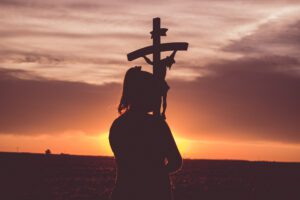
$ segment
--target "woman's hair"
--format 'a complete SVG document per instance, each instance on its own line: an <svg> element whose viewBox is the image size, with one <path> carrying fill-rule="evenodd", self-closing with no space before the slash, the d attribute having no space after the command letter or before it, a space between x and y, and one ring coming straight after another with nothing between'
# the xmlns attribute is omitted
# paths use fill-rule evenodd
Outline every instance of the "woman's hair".
<svg viewBox="0 0 300 200"><path fill-rule="evenodd" d="M148 102L154 101L155 96L159 93L158 88L158 84L156 80L151 73L143 71L142 71L140 66L136 66L131 68L126 72L123 85L123 90L119 106L118 107L118 111L121 115L130 109L132 105L146 105L150 103Z"/></svg>

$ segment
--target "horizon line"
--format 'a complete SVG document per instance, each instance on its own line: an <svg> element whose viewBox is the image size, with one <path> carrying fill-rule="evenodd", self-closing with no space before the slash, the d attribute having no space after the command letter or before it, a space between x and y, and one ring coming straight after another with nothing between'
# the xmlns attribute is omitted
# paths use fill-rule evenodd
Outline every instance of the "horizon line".
<svg viewBox="0 0 300 200"><path fill-rule="evenodd" d="M208 158L193 158L183 157L184 160L191 160L198 161L196 160L209 161L225 161L242 162L261 163L275 163L294 164L300 164L300 161L284 161L266 160L255 160L237 159L232 159L228 158L222 159L214 158L216 159ZM105 155L101 155L83 154L75 154L65 153L61 152L63 153L51 153L50 156L52 155L57 156L69 156L88 157L95 157L110 158L114 159L114 156ZM24 152L6 151L0 151L0 154L31 154L42 155L46 155L45 153L33 152Z"/></svg>

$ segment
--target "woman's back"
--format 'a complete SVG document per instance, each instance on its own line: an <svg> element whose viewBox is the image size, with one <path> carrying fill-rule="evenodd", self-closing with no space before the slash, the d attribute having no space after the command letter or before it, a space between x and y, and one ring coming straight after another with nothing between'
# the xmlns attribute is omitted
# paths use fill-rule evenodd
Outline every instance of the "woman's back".
<svg viewBox="0 0 300 200"><path fill-rule="evenodd" d="M115 120L111 128L109 137L111 146L115 156L117 165L117 178L115 190L112 196L115 199L165 199L163 200L171 199L170 182L167 167L166 169L165 159L167 155L168 141L168 137L172 137L172 136L165 121L151 115L136 113L132 111L128 111Z"/></svg>

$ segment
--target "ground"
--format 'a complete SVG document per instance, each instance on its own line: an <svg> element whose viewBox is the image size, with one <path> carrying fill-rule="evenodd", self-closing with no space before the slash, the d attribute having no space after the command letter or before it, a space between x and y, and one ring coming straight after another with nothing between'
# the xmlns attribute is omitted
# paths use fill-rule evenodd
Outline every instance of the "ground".
<svg viewBox="0 0 300 200"><path fill-rule="evenodd" d="M108 200L114 184L115 172L115 163L113 158L109 157L83 156L59 155L27 154L25 153L0 153L0 164L1 168L0 173L0 199L7 200L98 200ZM179 173L172 176L175 200L214 200L218 199L239 200L265 200L269 199L296 200L300 200L300 163L257 162L221 160L185 160L182 169Z"/></svg>

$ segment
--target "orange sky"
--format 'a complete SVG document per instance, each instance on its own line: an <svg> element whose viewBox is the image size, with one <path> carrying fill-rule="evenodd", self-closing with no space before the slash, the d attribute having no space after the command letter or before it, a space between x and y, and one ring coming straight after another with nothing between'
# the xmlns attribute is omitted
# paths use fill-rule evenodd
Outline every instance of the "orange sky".
<svg viewBox="0 0 300 200"><path fill-rule="evenodd" d="M272 161L293 161L298 162L298 157L300 150L299 145L265 142L252 142L222 141L213 141L215 140L206 141L192 140L180 137L175 135L176 142L183 156L186 158L217 159L265 160ZM76 133L71 134L67 134L54 137L52 136L46 135L34 137L22 136L17 137L9 135L1 136L0 144L3 151L28 152L32 152L41 153L48 148L52 150L53 153L65 153L83 155L98 155L113 156L108 141L108 133L92 136L88 136L84 134Z"/></svg>
<svg viewBox="0 0 300 200"><path fill-rule="evenodd" d="M126 53L151 44L150 32L152 27L152 18L159 16L162 20L162 27L168 28L167 37L162 38L162 42L188 42L190 46L188 52L177 52L175 66L168 73L167 79L171 88L168 99L167 119L183 155L188 158L231 159L285 161L300 161L300 72L299 49L300 5L297 1L246 0L234 1L225 0L203 1L190 0L184 1L139 1L127 0L123 1L65 0L47 2L40 0L27 1L15 0L0 2L0 127L0 151L44 152L48 147L55 153L102 155L111 155L107 137L107 133L112 122L118 115L116 109L120 96L123 77L128 68L135 65L142 65L144 70L152 71L141 59L131 62L126 61Z"/></svg>

